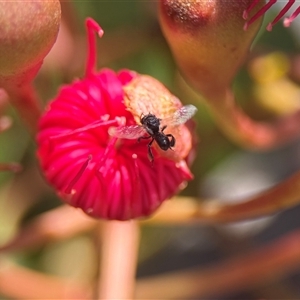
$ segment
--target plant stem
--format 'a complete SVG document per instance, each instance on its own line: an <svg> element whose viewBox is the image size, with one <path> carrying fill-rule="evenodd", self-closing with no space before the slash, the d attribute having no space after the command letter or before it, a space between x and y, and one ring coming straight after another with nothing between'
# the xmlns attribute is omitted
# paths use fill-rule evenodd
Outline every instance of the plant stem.
<svg viewBox="0 0 300 300"><path fill-rule="evenodd" d="M235 101L235 97L232 91L228 88L216 96L214 95L207 95L207 104L218 126L230 139L234 141L242 147L257 150L265 150L272 149L285 144L300 137L300 132L299 128L300 124L300 111L298 110L293 113L273 122L263 122L257 121L251 118L242 110L238 106Z"/></svg>
<svg viewBox="0 0 300 300"><path fill-rule="evenodd" d="M195 268L167 273L142 279L137 282L136 295L136 299L212 299L225 298L232 293L238 293L261 286L273 286L277 283L270 285L270 282L275 282L299 269L300 263L300 231L296 230L281 238L257 249L247 254L237 256L205 268Z"/></svg>
<svg viewBox="0 0 300 300"><path fill-rule="evenodd" d="M123 222L117 221L107 221L101 228L102 247L101 251L100 270L100 274L98 295L98 299L133 299L135 283L135 274L137 262L139 235L138 226L135 221L127 221Z"/></svg>
<svg viewBox="0 0 300 300"><path fill-rule="evenodd" d="M207 224L242 221L270 215L274 214L293 207L300 204L299 196L300 192L300 171L269 189L243 200L243 202L232 204L224 204L223 201L215 199L207 200L199 203L196 198L188 197L176 197L177 201L170 201L163 204L158 212L151 218L144 221L142 223L175 224L181 224L195 222L201 222Z"/></svg>
<svg viewBox="0 0 300 300"><path fill-rule="evenodd" d="M42 113L41 104L39 97L33 85L33 81L37 74L41 66L42 61L35 65L24 72L20 74L11 75L7 76L0 76L0 88L3 88L7 94L9 98L9 102L13 105L17 112L23 120L32 134L36 134L39 119Z"/></svg>
<svg viewBox="0 0 300 300"><path fill-rule="evenodd" d="M30 82L20 87L16 87L10 90L7 90L9 97L10 102L23 120L29 129L31 133L35 134L37 130L37 124L39 119L41 115L41 111L40 102L36 92L34 88Z"/></svg>

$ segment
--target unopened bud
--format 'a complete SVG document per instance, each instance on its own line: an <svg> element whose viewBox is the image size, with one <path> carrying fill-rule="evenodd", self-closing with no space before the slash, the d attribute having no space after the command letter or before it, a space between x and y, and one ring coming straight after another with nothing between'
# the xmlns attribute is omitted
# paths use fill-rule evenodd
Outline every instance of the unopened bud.
<svg viewBox="0 0 300 300"><path fill-rule="evenodd" d="M188 0L160 0L160 20L163 31L179 67L188 82L206 96L211 96L222 91L231 84L233 78L248 52L251 44L261 24L261 17L245 31L243 29L244 24L243 13L252 1L251 0L239 1L217 0L206 1ZM261 4L254 8L257 10L264 4L261 0Z"/></svg>
<svg viewBox="0 0 300 300"><path fill-rule="evenodd" d="M50 50L54 43L58 32L60 21L60 4L58 0L50 0L46 1L0 1L0 85L4 87L14 81L18 81L19 85L24 81L33 79L40 67L44 58Z"/></svg>

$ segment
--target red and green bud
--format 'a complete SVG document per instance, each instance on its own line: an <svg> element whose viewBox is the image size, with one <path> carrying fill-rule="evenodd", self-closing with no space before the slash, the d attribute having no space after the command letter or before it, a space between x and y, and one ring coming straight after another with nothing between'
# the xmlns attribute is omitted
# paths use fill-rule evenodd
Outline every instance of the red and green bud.
<svg viewBox="0 0 300 300"><path fill-rule="evenodd" d="M243 28L245 21L243 18L243 12L248 8L252 1L251 0L237 1L219 0L209 1L183 0L160 0L160 20L163 32L170 46L177 63L184 76L191 85L207 97L215 97L230 85L237 71L247 55L252 42L260 27L262 18L258 18L246 31ZM263 0L255 8L252 13L253 15L263 4Z"/></svg>

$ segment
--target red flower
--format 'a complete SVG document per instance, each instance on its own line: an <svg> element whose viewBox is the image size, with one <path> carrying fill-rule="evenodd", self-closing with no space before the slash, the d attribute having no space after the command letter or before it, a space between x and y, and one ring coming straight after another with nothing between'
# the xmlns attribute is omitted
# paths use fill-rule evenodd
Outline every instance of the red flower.
<svg viewBox="0 0 300 300"><path fill-rule="evenodd" d="M278 1L276 0L269 0L268 3L267 3L246 22L244 27L245 31L254 21L267 12L270 8L272 6ZM291 7L295 2L295 0L288 0L287 3L272 22L268 24L267 29L267 30L271 31L273 26L278 22ZM284 19L284 26L286 27L290 26L293 20L297 17L300 12L300 6L298 6L291 16ZM243 17L245 20L248 19L248 14L262 1L258 0L253 0L253 1L249 7L244 11Z"/></svg>
<svg viewBox="0 0 300 300"><path fill-rule="evenodd" d="M48 106L39 124L39 132L37 137L38 147L38 157L45 177L55 188L64 201L73 206L78 207L91 216L99 218L125 220L149 215L155 211L165 199L170 198L182 187L186 180L190 180L192 176L186 164L187 152L176 158L162 156L153 146L155 160L153 164L149 161L147 150L147 141L143 140L139 143L135 140L112 138L108 133L109 128L122 124L131 125L136 124L133 113L124 104L124 88L130 85L134 81L144 77L132 71L124 70L117 73L107 68L97 73L93 71L95 63L95 41L93 37L92 27L101 33L101 27L89 18L87 22L90 50L85 78L81 80L76 80L72 84L62 87L58 95ZM193 145L191 132L186 126L181 125L184 133L185 141L190 151Z"/></svg>

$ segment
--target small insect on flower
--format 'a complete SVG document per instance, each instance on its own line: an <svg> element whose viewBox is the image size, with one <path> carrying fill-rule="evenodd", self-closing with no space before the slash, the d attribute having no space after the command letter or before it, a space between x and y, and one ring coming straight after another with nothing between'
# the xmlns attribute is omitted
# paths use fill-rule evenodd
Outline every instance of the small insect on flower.
<svg viewBox="0 0 300 300"><path fill-rule="evenodd" d="M187 120L194 114L195 108L183 105L162 83L148 75L142 75L130 70L113 71L109 69L96 70L96 48L95 32L101 36L104 32L95 20L88 18L86 22L88 33L88 53L85 76L61 87L59 93L48 105L39 123L38 141L38 156L44 176L64 201L75 207L80 208L91 217L113 220L126 220L149 216L165 201L180 191L193 176L189 168L195 156L196 139L194 122ZM144 143L136 143L135 138L147 138L152 138L149 152L155 159L155 165L150 165ZM108 133L110 126L115 126L116 132L122 130L127 139L119 139L116 134L111 137ZM175 151L164 151L165 146L163 142L167 144L166 150L171 148Z"/></svg>
<svg viewBox="0 0 300 300"><path fill-rule="evenodd" d="M139 143L141 139L151 139L148 145L148 152L150 160L151 161L155 160L152 152L151 147L155 140L157 144L162 150L166 151L171 148L175 146L176 140L172 134L168 133L167 134L163 131L169 126L177 126L181 125L185 123L196 113L197 109L194 105L187 105L182 107L176 111L172 115L168 116L163 119L159 118L154 114L148 113L147 115L141 114L140 121L141 125L135 125L115 127L111 127L109 131L110 135L118 138L129 139L137 139ZM149 134L146 137L145 134Z"/></svg>

